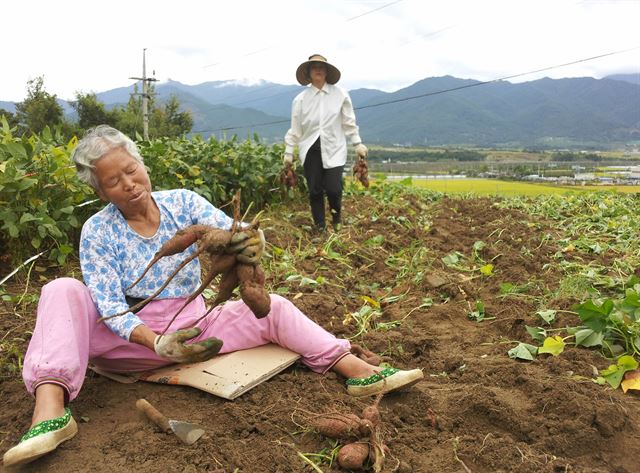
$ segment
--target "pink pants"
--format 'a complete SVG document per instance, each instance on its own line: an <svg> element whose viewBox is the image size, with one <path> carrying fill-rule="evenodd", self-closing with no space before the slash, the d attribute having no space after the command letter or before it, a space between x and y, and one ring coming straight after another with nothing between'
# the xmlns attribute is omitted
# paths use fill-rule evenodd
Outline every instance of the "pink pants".
<svg viewBox="0 0 640 473"><path fill-rule="evenodd" d="M82 386L89 360L99 368L120 373L149 370L167 365L172 363L156 355L154 351L144 346L129 342L116 335L103 323L96 323L99 316L87 286L73 278L59 278L43 286L38 308L36 325L24 361L23 378L28 391L32 394L41 383L55 383L67 389L69 401L77 396ZM315 372L324 373L351 349L348 340L338 339L308 318L290 300L271 294L271 310L267 317L258 320L242 301L233 301L216 308L198 325L203 331L194 341L216 336L224 342L220 354L256 347L272 342L300 354L303 363ZM161 333L185 299L165 299L151 302L136 314L154 332ZM187 306L173 323L169 331L188 326L206 311L203 298L199 297Z"/></svg>

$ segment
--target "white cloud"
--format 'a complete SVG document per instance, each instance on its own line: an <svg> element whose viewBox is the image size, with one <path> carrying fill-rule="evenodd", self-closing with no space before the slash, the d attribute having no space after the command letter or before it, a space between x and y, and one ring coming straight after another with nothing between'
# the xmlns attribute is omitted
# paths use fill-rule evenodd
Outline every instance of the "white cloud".
<svg viewBox="0 0 640 473"><path fill-rule="evenodd" d="M0 100L23 100L28 80L43 74L47 91L70 100L76 91L102 91L131 84L129 77L141 75L142 48L147 48L147 73L163 81L169 78L188 84L220 80L264 80L287 84L295 83L295 67L313 53L320 52L343 71L342 85L349 89L365 87L394 91L426 77L447 75L484 81L564 63L640 45L640 30L636 25L640 14L640 1L506 0L397 1L311 0L204 2L195 0L113 1L98 7L79 0L52 2L44 0L24 0L3 5L3 37L11 39L13 45L3 50L3 73L0 80ZM514 79L520 81L549 77L599 76L640 71L640 48L629 52Z"/></svg>

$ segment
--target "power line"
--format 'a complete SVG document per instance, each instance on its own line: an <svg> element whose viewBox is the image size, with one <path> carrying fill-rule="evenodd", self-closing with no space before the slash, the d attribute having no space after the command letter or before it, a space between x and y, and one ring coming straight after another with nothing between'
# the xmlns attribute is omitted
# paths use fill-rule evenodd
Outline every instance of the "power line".
<svg viewBox="0 0 640 473"><path fill-rule="evenodd" d="M404 0L398 0L386 4L353 17L346 19L345 23L349 22L367 15L378 11L403 1ZM276 46L267 46L244 54L240 57L246 57L254 55L271 49ZM207 68L226 63L224 61L208 64L203 66L203 68Z"/></svg>
<svg viewBox="0 0 640 473"><path fill-rule="evenodd" d="M354 110L359 110L387 105L451 92L455 91L484 85L536 73L542 72L580 63L594 60L635 50L640 49L640 45L630 48L611 52L577 60L561 64L511 75L486 81L482 81L448 89L397 99L359 107L354 107ZM208 132L212 133L237 129L261 127L289 122L289 119L269 122L238 126L233 126L210 130L201 130L195 131L192 133L204 133Z"/></svg>
<svg viewBox="0 0 640 473"><path fill-rule="evenodd" d="M368 11L364 13L347 19L346 22L352 21L385 8L403 1L404 0L396 0L396 1L386 4L372 10Z"/></svg>

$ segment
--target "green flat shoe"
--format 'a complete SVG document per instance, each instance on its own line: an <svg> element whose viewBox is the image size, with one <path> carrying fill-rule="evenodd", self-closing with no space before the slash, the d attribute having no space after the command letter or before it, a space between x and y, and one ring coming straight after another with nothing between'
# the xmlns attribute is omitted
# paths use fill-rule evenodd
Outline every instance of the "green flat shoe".
<svg viewBox="0 0 640 473"><path fill-rule="evenodd" d="M355 397L373 396L382 393L386 393L410 386L420 381L424 376L421 369L405 370L400 370L396 368L385 368L380 372L365 378L349 378L346 382L348 393Z"/></svg>
<svg viewBox="0 0 640 473"><path fill-rule="evenodd" d="M4 454L3 459L3 466L8 467L22 465L30 462L56 449L59 444L74 437L78 430L77 425L71 414L71 410L65 407L65 414L57 418L40 422L27 431L21 438L19 443Z"/></svg>

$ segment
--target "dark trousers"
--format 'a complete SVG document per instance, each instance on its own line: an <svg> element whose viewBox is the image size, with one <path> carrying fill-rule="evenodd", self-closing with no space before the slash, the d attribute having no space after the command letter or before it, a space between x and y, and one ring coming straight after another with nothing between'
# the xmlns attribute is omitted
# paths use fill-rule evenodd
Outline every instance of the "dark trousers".
<svg viewBox="0 0 640 473"><path fill-rule="evenodd" d="M325 228L325 206L324 195L326 194L332 216L332 224L341 223L341 205L343 186L343 172L344 166L340 166L324 170L322 162L320 137L319 137L309 150L306 156L304 164L304 174L307 181L311 210L314 223L317 227Z"/></svg>

